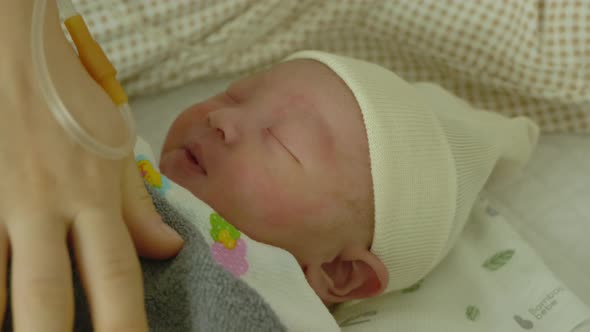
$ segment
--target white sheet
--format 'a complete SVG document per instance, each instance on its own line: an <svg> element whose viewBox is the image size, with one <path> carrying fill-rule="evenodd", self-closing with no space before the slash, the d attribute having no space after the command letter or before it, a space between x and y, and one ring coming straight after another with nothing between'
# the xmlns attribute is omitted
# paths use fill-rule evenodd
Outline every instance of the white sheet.
<svg viewBox="0 0 590 332"><path fill-rule="evenodd" d="M500 206L503 213L512 216L513 225L522 236L539 254L553 271L560 278L586 303L590 303L590 136L543 136L528 168L517 181L490 189L496 206ZM178 114L191 105L223 90L231 80L224 79L206 82L196 82L162 94L143 97L133 101L133 107L137 120L139 134L151 144L156 152L160 150L168 128Z"/></svg>
<svg viewBox="0 0 590 332"><path fill-rule="evenodd" d="M590 136L559 135L543 137L525 173L516 182L491 190L496 201L505 213L511 215L517 230L543 258L548 266L586 303L590 305Z"/></svg>

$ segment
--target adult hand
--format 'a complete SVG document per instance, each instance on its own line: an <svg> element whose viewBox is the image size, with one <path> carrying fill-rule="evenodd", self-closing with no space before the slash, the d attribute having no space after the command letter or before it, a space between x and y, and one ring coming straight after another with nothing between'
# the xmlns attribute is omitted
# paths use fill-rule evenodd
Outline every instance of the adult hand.
<svg viewBox="0 0 590 332"><path fill-rule="evenodd" d="M73 324L73 295L71 266L68 243L73 251L89 303L95 331L147 331L141 273L134 242L139 253L152 258L165 258L174 255L182 245L182 238L164 225L155 211L132 159L113 161L96 156L73 142L53 119L38 88L32 66L29 43L32 0L0 0L0 10L5 14L0 23L0 73L3 79L0 83L0 210L0 284L6 284L8 259L12 264L11 289L14 327L16 331L71 331ZM49 0L45 35L47 56L54 82L64 101L78 121L98 139L112 145L121 144L126 137L124 125L112 102L84 70L60 29L55 2ZM5 310L6 288L0 286L0 321Z"/></svg>

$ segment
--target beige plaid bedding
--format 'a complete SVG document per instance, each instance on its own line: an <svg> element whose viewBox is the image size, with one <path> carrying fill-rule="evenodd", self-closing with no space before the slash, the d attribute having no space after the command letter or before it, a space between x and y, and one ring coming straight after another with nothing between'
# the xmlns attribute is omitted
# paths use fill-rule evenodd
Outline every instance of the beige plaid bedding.
<svg viewBox="0 0 590 332"><path fill-rule="evenodd" d="M295 50L316 49L348 55L384 65L410 81L431 81L436 82L480 108L510 115L525 115L531 117L547 132L590 133L590 0L303 0L74 0L75 5L84 15L93 33L115 64L130 94L136 95L174 87L195 79L203 79L251 71L281 59Z"/></svg>

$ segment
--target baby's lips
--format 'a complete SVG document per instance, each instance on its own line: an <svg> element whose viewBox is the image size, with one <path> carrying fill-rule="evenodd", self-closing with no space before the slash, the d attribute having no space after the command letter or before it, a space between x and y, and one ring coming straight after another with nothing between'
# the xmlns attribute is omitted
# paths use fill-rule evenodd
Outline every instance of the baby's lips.
<svg viewBox="0 0 590 332"><path fill-rule="evenodd" d="M203 156L201 145L197 143L190 143L187 148L189 152L192 156L197 162L206 175L207 171L207 166Z"/></svg>

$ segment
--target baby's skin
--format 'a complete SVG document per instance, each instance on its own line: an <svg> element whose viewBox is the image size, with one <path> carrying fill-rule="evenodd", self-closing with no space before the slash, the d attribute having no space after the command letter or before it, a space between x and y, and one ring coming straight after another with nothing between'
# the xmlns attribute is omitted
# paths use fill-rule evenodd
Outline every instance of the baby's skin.
<svg viewBox="0 0 590 332"><path fill-rule="evenodd" d="M162 151L160 167L164 174L205 202L252 239L288 250L299 262L310 285L326 304L370 297L381 293L387 286L387 270L381 261L370 251L374 223L371 173L367 137L360 109L352 93L343 81L325 65L311 60L295 60L277 64L269 69L236 81L224 92L189 108L177 118L170 129Z"/></svg>

